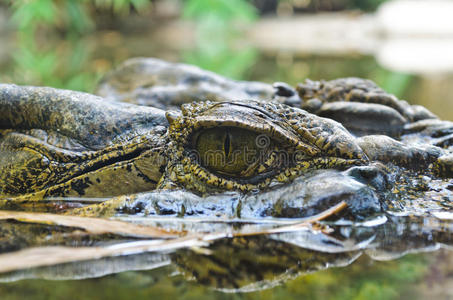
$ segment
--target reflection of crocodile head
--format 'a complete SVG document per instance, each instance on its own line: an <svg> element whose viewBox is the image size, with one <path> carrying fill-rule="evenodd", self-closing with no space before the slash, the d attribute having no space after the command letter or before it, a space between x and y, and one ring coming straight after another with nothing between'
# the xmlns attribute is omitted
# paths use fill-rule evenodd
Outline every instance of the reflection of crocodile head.
<svg viewBox="0 0 453 300"><path fill-rule="evenodd" d="M265 289L281 284L304 273L312 272L335 266L345 266L351 263L360 256L361 251L355 251L336 253L329 253L310 250L302 248L290 243L286 243L269 237L260 236L256 237L226 239L215 243L210 247L209 255L189 250L179 251L172 255L172 259L180 268L188 278L193 278L199 283L228 291L249 291Z"/></svg>
<svg viewBox="0 0 453 300"><path fill-rule="evenodd" d="M0 275L0 282L9 282L29 278L44 278L52 280L84 279L131 270L150 270L166 266L167 272L161 272L160 277L167 277L171 273L181 273L188 280L195 281L199 284L227 292L247 292L271 288L313 272L336 267L346 267L360 257L367 260L387 261L396 259L409 253L433 251L442 248L451 248L453 241L451 234L451 221L437 219L433 217L390 217L373 225L365 223L347 224L331 224L329 235L319 231L303 230L262 235L248 235L218 239L211 242L208 248L188 248L171 251L165 250L154 252L119 255L93 260L67 262L63 264L22 269ZM41 258L47 252L58 257L59 251L48 245L76 245L82 249L73 248L75 260L81 259L80 252L84 250L83 246L108 247L113 243L123 246L137 242L124 237L114 235L109 237L98 235L81 235L78 228L67 227L59 228L51 225L1 221L1 235L12 239L6 240L0 252L23 248L41 246ZM341 277L348 276L359 268L369 268L376 264L356 264L350 269L342 269L338 271ZM234 227L236 232L250 233L250 224L238 224ZM24 258L25 254L19 251L6 255L11 260ZM0 259L5 264L5 258L0 254ZM227 224L223 224L225 230L229 230ZM210 223L211 230L216 224ZM155 271L149 276L156 276ZM156 218L157 223L163 221ZM147 276L143 271L141 275ZM61 248L66 253L67 249Z"/></svg>
<svg viewBox="0 0 453 300"><path fill-rule="evenodd" d="M235 215L244 215L240 212L252 201L259 216L307 216L345 199L353 213L362 215L398 205L409 199L424 199L425 195L436 192L431 202L450 196L447 177L452 175L452 158L450 151L452 123L440 121L425 109L407 104L384 92L370 82L357 79L347 79L328 82L308 82L298 87L299 98L296 91L284 84L277 84L273 95L268 94L272 87L262 84L230 81L204 71L152 60L149 67L156 66L157 74L144 74L154 79L143 86L135 85L128 95L132 103L139 93L142 105L147 93L153 95L162 90L171 108L176 103L193 100L184 98L189 90L193 95L212 95L218 102L198 102L183 104L181 112L107 101L91 95L51 89L2 85L0 92L1 123L0 192L10 203L56 197L93 197L100 198L153 191L126 198L137 199L134 209L138 211L146 200L155 199L162 190L186 191L175 195L172 210L154 201L153 206L156 213L175 214L203 214L216 209L215 205L190 211L192 199L215 200L215 195L232 191L236 197L229 197ZM114 72L101 87L110 91L109 97L113 98L127 90L127 86L115 94L118 79ZM247 95L258 100L226 101L233 91L241 97ZM219 199L228 204L224 194ZM266 102L262 99L267 97L274 99ZM166 202L173 198L169 192ZM151 104L156 100L150 95ZM104 208L112 202L105 202Z"/></svg>

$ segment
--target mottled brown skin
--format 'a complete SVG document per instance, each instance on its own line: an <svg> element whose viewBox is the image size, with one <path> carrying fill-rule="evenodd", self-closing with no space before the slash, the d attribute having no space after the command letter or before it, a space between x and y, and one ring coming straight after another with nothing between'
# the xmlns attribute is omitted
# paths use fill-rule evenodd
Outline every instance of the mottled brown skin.
<svg viewBox="0 0 453 300"><path fill-rule="evenodd" d="M304 83L298 84L296 88L300 98L306 101L302 106L308 110L313 110L318 112L326 110L325 105L329 103L340 102L348 102L374 104L381 105L393 109L404 118L407 122L413 122L425 119L434 119L437 117L423 107L416 105L410 105L405 101L397 99L394 95L389 94L376 85L373 81L356 78L342 78L337 80L327 81L312 81L308 80ZM314 104L314 98L323 104L315 109L310 109L310 100ZM375 109L377 113L377 107Z"/></svg>
<svg viewBox="0 0 453 300"><path fill-rule="evenodd" d="M383 163L378 169L389 169L440 178L452 176L451 134L452 123L439 120L425 109L407 104L384 92L370 81L353 78L341 79L328 82L308 82L297 86L297 92L283 83L274 84L273 94L268 94L271 86L227 80L208 72L182 65L174 65L154 60L125 63L126 70L132 66L132 71L124 73L114 72L103 82L101 90L110 87L110 98L118 98L125 90L153 101L151 95L159 95L159 89L165 82L172 93L166 96L170 107L182 99L193 100L194 95L204 95L206 86L215 87L219 102L204 101L184 104L181 111L164 111L159 109L111 101L87 94L44 88L22 87L7 85L0 85L0 107L2 112L0 150L0 193L2 197L17 200L37 200L56 197L86 197L105 198L160 189L182 189L204 196L225 191L238 191L245 194L252 191L265 191L269 188L285 184L309 172L320 169L346 170L351 167ZM213 128L221 133L232 128L245 135L266 137L268 143L262 150L265 159L236 175L213 169L192 155L199 150L193 137ZM139 80L133 87L127 85L120 93L117 86L128 81L123 76L135 73L135 78L150 77L146 84ZM252 100L227 101L225 97L231 93L235 95L269 97L270 101ZM368 118L374 114L384 117L384 121ZM379 136L363 124L378 128ZM290 159L285 161L278 155L283 151ZM194 94L188 98L184 98L188 89ZM140 102L133 96L129 101Z"/></svg>
<svg viewBox="0 0 453 300"><path fill-rule="evenodd" d="M165 144L166 122L163 111L151 108L143 108L131 105L107 102L101 98L88 94L44 88L20 87L12 85L0 85L1 130L0 149L0 194L4 197L26 199L41 199L47 197L106 197L154 189L161 175L161 167L165 165L165 156L161 155Z"/></svg>
<svg viewBox="0 0 453 300"><path fill-rule="evenodd" d="M359 139L353 140L364 150L369 161L381 161L417 170L426 169L448 176L452 169L448 146L451 142L453 123L438 120L436 116L421 106L411 105L384 91L371 81L357 78L347 78L330 81L307 81L294 89L283 83L276 83L272 86L263 84L248 83L249 89L244 88L244 82L236 82L219 77L192 66L164 62L154 59L133 59L124 63L104 79L98 91L101 95L121 101L127 93L127 102L156 107L156 98L163 90L167 103L183 103L199 100L193 95L195 91L209 100L229 102L234 99L270 100L274 103L282 103L294 107L300 107L309 112L338 121ZM183 117L187 122L179 126L191 128L197 121L194 113L189 117ZM205 180L213 180L212 174L201 173L205 175ZM206 95L206 89L216 91L215 95ZM214 117L220 124L223 116L219 115ZM170 157L180 156L181 148ZM186 171L177 171L181 179L183 173L187 175ZM174 172L172 180L164 181L178 181ZM420 126L428 121L425 129ZM183 115L191 113L183 109ZM178 115L174 114L170 119L176 119ZM225 114L231 114L228 107ZM170 132L177 126L170 126ZM179 131L175 129L173 134L177 135ZM440 125L443 131L437 130ZM189 90L192 95L187 97ZM191 167L197 169L196 165ZM203 104L198 104L204 108Z"/></svg>
<svg viewBox="0 0 453 300"><path fill-rule="evenodd" d="M427 165L433 168L439 174L451 176L452 172L450 156L453 144L453 123L448 121L442 121L424 107L417 105L410 105L405 101L397 99L394 95L388 94L371 81L357 78L345 78L329 81L307 81L297 86L297 91L303 102L302 108L317 115L333 119L343 124L350 132L359 137L357 141L370 159L394 163L395 165L410 166L417 169L418 164L422 169Z"/></svg>
<svg viewBox="0 0 453 300"><path fill-rule="evenodd" d="M171 63L152 58L139 58L128 60L105 77L99 85L96 93L108 99L112 99L116 101L127 102L164 109L178 109L183 104L198 100L207 99L214 101L222 101L234 99L259 99L263 100L272 98L274 94L273 87L267 84L256 82L244 82L231 80L191 65Z"/></svg>

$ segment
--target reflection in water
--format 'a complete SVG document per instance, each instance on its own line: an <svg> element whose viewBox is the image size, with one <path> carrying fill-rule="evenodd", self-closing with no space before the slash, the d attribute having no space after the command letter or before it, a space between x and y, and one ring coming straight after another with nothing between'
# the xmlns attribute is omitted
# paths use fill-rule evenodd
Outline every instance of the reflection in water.
<svg viewBox="0 0 453 300"><path fill-rule="evenodd" d="M421 293L412 286L429 273L427 265L434 257L411 255L401 260L379 263L374 263L364 256L358 259L351 268L333 268L300 276L287 282L283 285L270 289L243 294L226 294L214 289L208 288L186 280L170 266L148 271L136 272L127 272L94 280L57 282L53 281L31 280L12 283L5 285L0 283L0 293L2 296L6 290L10 299L47 299L52 296L57 298L72 299L146 299L150 297L158 297L162 299L324 299L350 299L354 297L361 299L385 299L398 298L400 293L416 300Z"/></svg>
<svg viewBox="0 0 453 300"><path fill-rule="evenodd" d="M453 246L453 223L451 214L446 212L439 217L403 216L388 215L361 223L352 224L343 220L327 222L331 229L330 233L307 229L284 233L246 236L214 240L208 248L197 248L112 257L94 261L68 263L51 267L43 267L26 270L21 270L1 275L0 280L6 282L29 278L45 278L57 280L79 279L98 277L130 270L157 270L148 272L128 273L102 279L101 284L110 284L116 280L120 281L127 276L149 278L141 280L155 284L156 289L163 282L174 284L175 280L185 285L194 285L183 281L190 280L197 284L196 290L203 290L202 286L226 292L252 292L302 281L307 286L303 293L312 292L310 285L314 288L326 280L329 285L333 285L329 276L342 276L336 279L343 283L348 281L358 289L365 288L354 282L361 273L367 274L366 268L372 265L368 275L372 280L367 279L367 284L379 284L374 282L393 278L401 283L410 282L421 277L427 270L430 256L437 256L432 251ZM64 235L58 235L62 240L49 239L46 243L43 238L54 232L56 228L37 227L31 228L27 223L7 222L1 227L20 232L30 243L22 246L54 245L64 243ZM91 236L77 242L73 240L73 235L68 234L74 246L99 245L108 245L116 242L113 238ZM10 287L33 286L34 281L22 281L22 283L4 284L0 285L0 290ZM247 224L235 223L228 223L231 232L241 232L243 226L247 231ZM407 253L431 252L425 256L412 256L393 262ZM317 271L334 267L345 267L352 263L352 267L306 275ZM387 292L394 291L399 284L393 281ZM134 283L122 283L126 288L134 288ZM70 228L57 228L59 232L70 232ZM202 230L206 230L206 224L197 222ZM146 285L140 289L153 290L153 286ZM178 274L177 279L168 277L170 273ZM384 264L371 263L375 261L390 261ZM66 283L64 288L71 289L73 284ZM52 286L54 283L46 282L41 284ZM172 293L182 292L176 288ZM360 257L359 264L353 262ZM307 278L318 278L312 282ZM13 249L3 249L4 253ZM401 267L400 273L394 274ZM403 270L410 266L411 270Z"/></svg>
<svg viewBox="0 0 453 300"><path fill-rule="evenodd" d="M270 288L281 284L302 274L316 271L331 267L348 265L360 256L360 252L356 251L337 253L324 253L305 249L291 243L279 241L279 235L271 237L256 237L227 239L216 242L208 249L212 252L208 255L187 250L173 255L174 262L180 267L185 275L195 279L198 283L229 292L239 292L260 290Z"/></svg>

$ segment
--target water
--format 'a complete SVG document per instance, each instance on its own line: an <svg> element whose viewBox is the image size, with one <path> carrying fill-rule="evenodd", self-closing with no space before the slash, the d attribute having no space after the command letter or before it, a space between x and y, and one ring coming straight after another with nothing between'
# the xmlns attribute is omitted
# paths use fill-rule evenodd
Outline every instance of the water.
<svg viewBox="0 0 453 300"><path fill-rule="evenodd" d="M408 299L419 299L429 296L436 299L446 299L438 289L441 284L449 284L444 272L438 273L429 264L438 262L447 258L445 253L438 253L434 256L422 255L410 255L398 261L382 262L376 263L364 257L359 259L351 266L347 268L334 268L298 277L274 288L261 291L242 294L224 293L196 283L189 281L175 271L173 267L169 266L156 270L133 272L126 272L91 280L57 281L29 280L0 285L0 292L3 299L124 299L143 299L158 297L162 299L298 299L387 299L391 298Z"/></svg>
<svg viewBox="0 0 453 300"><path fill-rule="evenodd" d="M453 252L447 250L452 244L450 230L443 235L445 228L451 228L451 222L441 222L426 218L422 223L412 220L406 223L395 220L376 220L351 229L348 225L331 225L336 231L337 244L344 240L344 247L352 247L353 241L362 245L350 251L324 254L299 247L305 245L309 247L324 246L325 250L334 252L338 246L304 238L299 232L269 236L257 236L219 240L210 247L210 255L197 248L190 250L183 249L175 252L152 253L108 258L85 262L69 263L53 267L44 267L7 273L0 276L0 295L5 299L127 299L133 297L138 299L161 296L165 299L213 299L298 299L302 298L317 299L446 299L451 296L451 272L453 265ZM370 226L377 226L379 230L370 230Z"/></svg>

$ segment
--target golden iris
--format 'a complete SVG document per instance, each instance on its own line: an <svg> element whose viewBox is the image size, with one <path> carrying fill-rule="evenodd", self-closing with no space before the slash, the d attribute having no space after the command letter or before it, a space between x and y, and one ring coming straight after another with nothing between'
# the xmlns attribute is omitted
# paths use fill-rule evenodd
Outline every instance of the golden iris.
<svg viewBox="0 0 453 300"><path fill-rule="evenodd" d="M198 152L202 165L207 168L215 172L227 175L245 177L253 175L254 171L257 167L259 163L259 159L260 155L265 149L258 147L256 142L259 134L255 132L238 128L230 127L219 127L202 130L196 137L195 147Z"/></svg>

